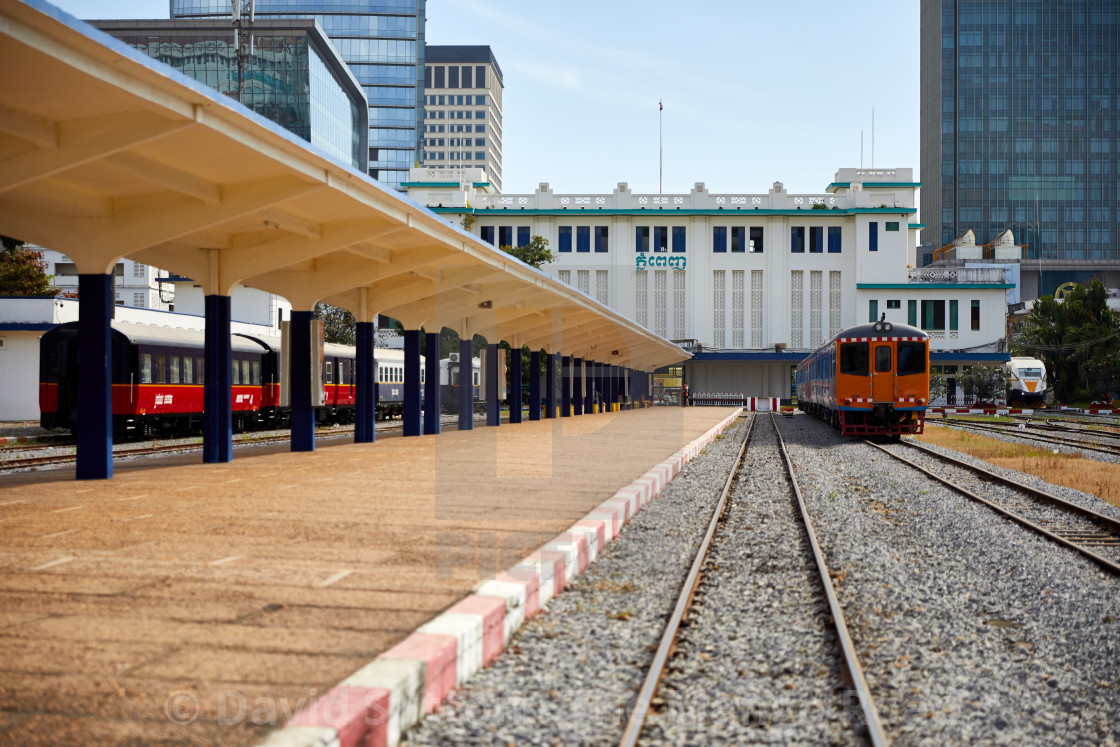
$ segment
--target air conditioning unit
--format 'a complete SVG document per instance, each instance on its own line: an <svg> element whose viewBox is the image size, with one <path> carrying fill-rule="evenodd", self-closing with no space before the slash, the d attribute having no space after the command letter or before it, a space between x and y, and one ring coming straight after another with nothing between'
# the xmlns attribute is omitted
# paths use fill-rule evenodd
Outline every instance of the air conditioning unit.
<svg viewBox="0 0 1120 747"><path fill-rule="evenodd" d="M459 353L453 352L449 354L449 359L450 363L459 363Z"/></svg>

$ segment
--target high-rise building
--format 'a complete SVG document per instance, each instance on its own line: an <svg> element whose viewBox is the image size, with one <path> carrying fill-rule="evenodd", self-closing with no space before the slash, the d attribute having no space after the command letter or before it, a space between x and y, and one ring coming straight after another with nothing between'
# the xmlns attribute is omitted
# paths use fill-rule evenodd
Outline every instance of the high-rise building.
<svg viewBox="0 0 1120 747"><path fill-rule="evenodd" d="M1064 281L1084 282L1096 275L1111 286L1120 282L1120 5L1089 0L921 0L921 181L922 243L939 248L970 229L985 244L1011 228L1018 242L1026 244L1022 272L1025 298L1052 293Z"/></svg>
<svg viewBox="0 0 1120 747"><path fill-rule="evenodd" d="M424 100L423 79L417 75L424 64L425 0L255 0L256 19L281 18L313 18L325 31L365 91L369 109L368 123L369 175L396 190L407 180L408 170L422 159L421 142L423 131ZM230 0L170 0L171 18L231 18Z"/></svg>
<svg viewBox="0 0 1120 747"><path fill-rule="evenodd" d="M502 96L504 85L501 70L489 46L446 46L428 45L425 51L424 86L425 90L424 163L429 168L444 169L481 168L497 192L502 189Z"/></svg>
<svg viewBox="0 0 1120 747"><path fill-rule="evenodd" d="M195 20L94 20L89 23L185 75L214 88L287 129L338 160L357 169L367 168L367 108L364 91L323 32L311 19L263 19L254 25L252 43L245 37L236 45L229 21Z"/></svg>

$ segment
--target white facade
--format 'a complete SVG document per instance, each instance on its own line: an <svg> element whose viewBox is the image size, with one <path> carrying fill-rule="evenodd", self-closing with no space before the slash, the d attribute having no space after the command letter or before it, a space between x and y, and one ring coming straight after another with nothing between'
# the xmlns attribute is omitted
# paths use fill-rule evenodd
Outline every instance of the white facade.
<svg viewBox="0 0 1120 747"><path fill-rule="evenodd" d="M175 311L175 293L172 285L160 281L168 277L168 273L155 267L127 259L119 260L114 269L115 303L119 306L166 311ZM42 250L44 260L47 264L47 274L54 275L54 283L61 293L78 292L78 276L74 263L65 255L57 251L30 246Z"/></svg>
<svg viewBox="0 0 1120 747"><path fill-rule="evenodd" d="M291 303L281 296L265 291L238 285L231 291L231 318L238 321L267 327L273 330L272 335L279 335L280 322L291 318ZM189 279L175 278L174 286L177 312L205 317L205 298L201 286Z"/></svg>
<svg viewBox="0 0 1120 747"><path fill-rule="evenodd" d="M868 321L873 304L891 320L906 322L914 300L920 324L925 310L935 352L995 344L1004 337L1006 283L994 271L990 280L933 282L911 275L919 226L915 219L916 184L911 169L840 169L824 192L792 195L777 181L767 192L711 194L701 182L684 194L634 194L623 182L610 194L555 194L545 182L532 194L488 194L465 179L456 185L426 176L424 169L413 169L409 195L460 225L471 214L471 232L497 246L526 244L534 234L546 238L556 259L544 271L662 336L685 344L696 353L685 369L692 391L728 391L760 396L789 396L789 371L796 361L847 327ZM948 308L956 300L958 328L950 331ZM979 329L972 328L973 301L980 302Z"/></svg>

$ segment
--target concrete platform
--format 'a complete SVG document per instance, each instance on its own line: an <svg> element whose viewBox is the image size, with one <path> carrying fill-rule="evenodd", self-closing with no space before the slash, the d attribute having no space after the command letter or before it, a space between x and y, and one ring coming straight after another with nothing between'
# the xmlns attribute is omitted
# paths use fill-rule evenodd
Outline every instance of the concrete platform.
<svg viewBox="0 0 1120 747"><path fill-rule="evenodd" d="M313 744L334 734L344 745L364 738L391 742L419 704L404 689L423 689L425 710L448 676L431 653L451 641L450 687L463 675L467 656L487 661L515 622L558 589L629 516L738 412L733 408L657 408L409 438L380 436L376 444L323 443L312 453L290 453L285 446L235 452L232 464L202 465L199 454L116 464L112 481L74 482L72 469L0 477L0 734L13 743L255 743L289 720L304 725L271 735L293 744ZM509 571L547 543L535 557L536 579ZM394 680L370 662L403 659ZM353 733L350 713L365 713L365 732ZM367 677L334 687L360 669ZM480 583L506 573L473 595Z"/></svg>

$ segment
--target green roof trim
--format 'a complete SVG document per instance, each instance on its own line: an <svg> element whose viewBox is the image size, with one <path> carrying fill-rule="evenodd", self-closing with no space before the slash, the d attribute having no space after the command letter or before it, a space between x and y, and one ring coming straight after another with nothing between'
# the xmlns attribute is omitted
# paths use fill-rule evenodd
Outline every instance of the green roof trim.
<svg viewBox="0 0 1120 747"><path fill-rule="evenodd" d="M485 188L492 187L492 182L474 182L473 185L474 188Z"/></svg>
<svg viewBox="0 0 1120 747"><path fill-rule="evenodd" d="M807 209L742 209L738 208L714 209L664 209L660 208L646 209L587 208L557 209L522 208L479 208L429 207L434 213L472 213L477 216L496 215L633 215L688 216L702 215L715 216L725 215L750 216L782 215L787 216L803 216L811 218L826 218L831 215L878 214L916 214L916 208L866 208L817 210Z"/></svg>
<svg viewBox="0 0 1120 747"><path fill-rule="evenodd" d="M922 290L926 289L939 290L952 289L993 290L998 289L1003 290L1015 288L1015 284L1001 283L917 283L857 283L857 289L864 290L880 290L884 289L899 290Z"/></svg>
<svg viewBox="0 0 1120 747"><path fill-rule="evenodd" d="M909 229L923 229L927 226L923 223L909 223L908 226Z"/></svg>
<svg viewBox="0 0 1120 747"><path fill-rule="evenodd" d="M402 182L402 187L426 187L430 188L434 187L453 188L458 188L462 185L458 182Z"/></svg>

